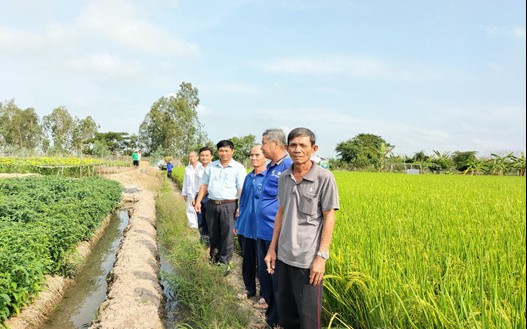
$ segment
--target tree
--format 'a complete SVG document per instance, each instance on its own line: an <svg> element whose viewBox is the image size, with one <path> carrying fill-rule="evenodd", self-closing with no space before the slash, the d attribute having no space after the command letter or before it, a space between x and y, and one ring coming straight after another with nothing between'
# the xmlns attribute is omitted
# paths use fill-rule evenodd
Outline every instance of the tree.
<svg viewBox="0 0 527 329"><path fill-rule="evenodd" d="M437 172L442 171L448 170L452 167L453 163L450 155L449 152L442 153L438 152L440 151L434 150L434 154L430 159L431 163L428 167L432 172L437 171Z"/></svg>
<svg viewBox="0 0 527 329"><path fill-rule="evenodd" d="M493 153L490 155L493 157L490 164L490 170L492 175L494 175L503 176L505 173L511 169L515 158L512 151L509 153L503 156Z"/></svg>
<svg viewBox="0 0 527 329"><path fill-rule="evenodd" d="M42 133L42 125L40 124L40 120L34 109L30 108L22 110L15 105L14 100L12 100L4 104L0 103L0 141L3 141L4 147L9 146L15 149L21 149L34 150L41 145L43 136Z"/></svg>
<svg viewBox="0 0 527 329"><path fill-rule="evenodd" d="M52 142L51 153L65 153L71 150L73 143L73 133L76 126L75 120L64 106L53 109L52 113L43 117L43 123L45 131Z"/></svg>
<svg viewBox="0 0 527 329"><path fill-rule="evenodd" d="M469 164L472 160L472 162L477 161L476 153L478 153L475 151L457 151L452 154L452 160L457 171L464 172L469 166Z"/></svg>
<svg viewBox="0 0 527 329"><path fill-rule="evenodd" d="M89 153L89 141L94 138L98 131L98 126L91 116L89 116L83 119L77 120L75 127L72 132L72 148L78 153Z"/></svg>
<svg viewBox="0 0 527 329"><path fill-rule="evenodd" d="M396 146L386 145L384 142L379 145L377 149L372 149L373 152L377 154L378 160L378 162L374 165L379 172L383 172L384 170L385 161L386 157L390 154L395 147Z"/></svg>
<svg viewBox="0 0 527 329"><path fill-rule="evenodd" d="M94 137L89 140L89 142L92 146L92 154L102 156L108 154L125 153L130 151L128 146L130 138L126 132L110 132L100 133L96 132Z"/></svg>
<svg viewBox="0 0 527 329"><path fill-rule="evenodd" d="M256 146L256 137L250 133L249 135L242 137L233 137L230 139L233 143L235 148L235 152L233 158L237 161L247 166L247 162L249 158L251 151L252 147Z"/></svg>
<svg viewBox="0 0 527 329"><path fill-rule="evenodd" d="M463 172L464 176L465 175L469 172L471 176L476 175L480 172L482 171L485 166L485 162L483 160L474 158L469 158L467 162L467 167Z"/></svg>
<svg viewBox="0 0 527 329"><path fill-rule="evenodd" d="M139 129L139 138L146 149L146 153L150 153L159 150L165 154L169 155L173 155L180 158L186 155L188 151L197 149L206 142L206 137L201 128L196 109L199 104L198 89L193 87L191 83L182 82L179 90L175 96L162 97L153 104L150 111L146 116Z"/></svg>
<svg viewBox="0 0 527 329"><path fill-rule="evenodd" d="M519 176L525 176L526 168L526 158L524 152L521 152L521 154L519 157L515 157L512 167L517 170Z"/></svg>
<svg viewBox="0 0 527 329"><path fill-rule="evenodd" d="M349 140L338 144L335 150L337 151L337 156L342 161L350 164L357 169L370 169L379 167L381 160L382 154L389 150L384 156L388 155L394 147L385 141L382 137L375 135L362 133Z"/></svg>

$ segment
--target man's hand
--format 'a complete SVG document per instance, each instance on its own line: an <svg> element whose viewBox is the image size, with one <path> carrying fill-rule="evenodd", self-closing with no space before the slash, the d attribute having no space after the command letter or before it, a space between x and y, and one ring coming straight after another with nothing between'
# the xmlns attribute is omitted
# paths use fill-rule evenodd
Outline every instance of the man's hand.
<svg viewBox="0 0 527 329"><path fill-rule="evenodd" d="M197 213L201 213L201 202L196 202L194 206L194 208L196 212Z"/></svg>
<svg viewBox="0 0 527 329"><path fill-rule="evenodd" d="M322 282L323 276L325 272L325 260L317 255L312 263L310 269L310 274L309 283L315 286L319 285Z"/></svg>
<svg viewBox="0 0 527 329"><path fill-rule="evenodd" d="M270 274L273 274L275 269L276 259L276 253L275 249L271 248L269 248L265 258L264 259L267 268L267 272Z"/></svg>

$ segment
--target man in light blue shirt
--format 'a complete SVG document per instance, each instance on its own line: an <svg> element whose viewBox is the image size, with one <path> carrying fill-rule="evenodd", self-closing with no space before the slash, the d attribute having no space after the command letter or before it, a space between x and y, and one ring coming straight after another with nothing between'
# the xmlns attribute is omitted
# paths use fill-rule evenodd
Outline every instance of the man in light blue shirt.
<svg viewBox="0 0 527 329"><path fill-rule="evenodd" d="M246 175L246 170L244 166L232 158L234 151L234 144L229 140L222 140L216 144L219 159L207 166L202 176L200 190L195 203L195 208L196 212L201 212L201 200L208 194L209 199L206 211L206 219L209 232L210 255L212 263L227 264L226 274L230 273L230 261L233 254L234 220L238 200L243 187L244 180Z"/></svg>

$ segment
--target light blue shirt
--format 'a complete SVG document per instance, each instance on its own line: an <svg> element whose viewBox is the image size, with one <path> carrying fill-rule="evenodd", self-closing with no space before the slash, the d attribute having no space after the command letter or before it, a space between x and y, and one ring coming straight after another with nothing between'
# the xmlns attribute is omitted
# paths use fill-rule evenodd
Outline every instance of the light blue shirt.
<svg viewBox="0 0 527 329"><path fill-rule="evenodd" d="M206 167L201 180L201 184L207 185L208 197L214 200L229 200L238 199L238 193L242 190L247 171L243 165L233 159L223 168L219 159L211 163Z"/></svg>

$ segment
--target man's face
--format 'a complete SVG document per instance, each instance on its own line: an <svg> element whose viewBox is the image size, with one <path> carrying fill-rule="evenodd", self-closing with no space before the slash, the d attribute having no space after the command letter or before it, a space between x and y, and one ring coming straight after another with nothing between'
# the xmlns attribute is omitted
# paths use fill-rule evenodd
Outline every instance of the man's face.
<svg viewBox="0 0 527 329"><path fill-rule="evenodd" d="M218 155L221 161L223 162L227 162L231 160L234 152L234 150L227 146L223 146L225 147L220 147L218 150Z"/></svg>
<svg viewBox="0 0 527 329"><path fill-rule="evenodd" d="M262 139L261 144L262 142L261 150L265 158L270 159L271 159L271 157L275 148L275 142L273 141L269 141L265 135Z"/></svg>
<svg viewBox="0 0 527 329"><path fill-rule="evenodd" d="M298 136L289 141L288 148L288 152L291 158L295 164L303 164L310 160L312 154L315 153L318 148L318 145L312 145L309 136Z"/></svg>
<svg viewBox="0 0 527 329"><path fill-rule="evenodd" d="M253 168L260 167L264 165L265 165L265 158L261 148L262 147L256 146L252 148L249 158L250 156L250 161L251 165Z"/></svg>
<svg viewBox="0 0 527 329"><path fill-rule="evenodd" d="M208 150L204 150L206 151L202 151L199 156L200 162L205 166L209 164L212 160L212 153Z"/></svg>
<svg viewBox="0 0 527 329"><path fill-rule="evenodd" d="M197 163L198 159L197 155L195 154L197 153L189 153L188 158L189 162L192 164L193 164Z"/></svg>

